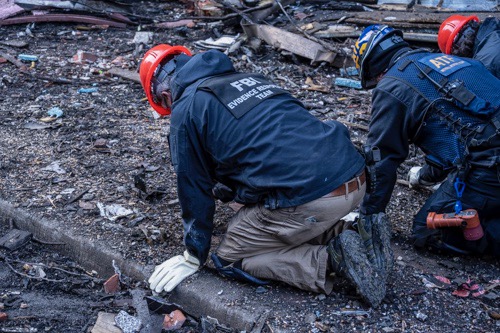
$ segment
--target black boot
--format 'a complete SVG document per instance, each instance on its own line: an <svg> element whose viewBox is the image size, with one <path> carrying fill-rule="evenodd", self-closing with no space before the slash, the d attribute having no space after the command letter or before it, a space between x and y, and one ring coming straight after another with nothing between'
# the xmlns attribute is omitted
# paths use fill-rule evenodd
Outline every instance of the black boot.
<svg viewBox="0 0 500 333"><path fill-rule="evenodd" d="M393 251L392 250L390 241L391 235L391 228L390 221L385 213L377 213L379 214L366 215L368 216L361 215L354 225L361 237L364 245L367 250L367 254L370 261L373 265L375 265L386 280L392 270L394 261Z"/></svg>
<svg viewBox="0 0 500 333"><path fill-rule="evenodd" d="M331 240L327 248L330 257L330 261L333 272L345 277L353 284L355 285L359 293L367 303L376 308L382 301L385 296L386 290L386 285L385 280L381 275L376 267L371 264L368 258L367 253L360 235L352 230L346 230Z"/></svg>

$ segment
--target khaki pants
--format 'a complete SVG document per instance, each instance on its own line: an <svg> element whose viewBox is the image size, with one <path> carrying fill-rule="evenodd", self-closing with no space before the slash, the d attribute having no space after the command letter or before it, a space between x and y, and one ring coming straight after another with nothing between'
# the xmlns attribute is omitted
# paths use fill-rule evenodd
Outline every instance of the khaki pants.
<svg viewBox="0 0 500 333"><path fill-rule="evenodd" d="M331 293L333 286L333 279L327 272L328 262L327 245L329 240L350 226L340 219L356 208L362 200L366 190L366 183L359 188L348 194L335 197L323 197L302 205L294 207L271 210L266 209L262 204L242 207L230 221L225 235L217 250L217 255L223 259L232 262L242 259L242 269L258 278L281 281L304 290L327 294Z"/></svg>

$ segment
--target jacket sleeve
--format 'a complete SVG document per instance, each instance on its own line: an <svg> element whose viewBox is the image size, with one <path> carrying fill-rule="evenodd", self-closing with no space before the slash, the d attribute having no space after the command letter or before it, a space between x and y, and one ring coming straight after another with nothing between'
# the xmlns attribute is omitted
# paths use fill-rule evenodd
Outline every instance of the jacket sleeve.
<svg viewBox="0 0 500 333"><path fill-rule="evenodd" d="M498 78L500 78L500 54L499 50L500 36L500 19L493 17L484 19L477 33L474 48L474 53L473 58L482 62L491 73Z"/></svg>
<svg viewBox="0 0 500 333"><path fill-rule="evenodd" d="M215 201L211 191L214 185L210 173L211 168L209 156L205 151L202 142L200 133L194 124L186 123L180 128L176 128L172 124L171 129L170 145L172 160L177 176L178 195L182 213L184 232L184 243L189 253L197 257L202 265L206 260L210 249L212 230L213 232L213 218L215 210Z"/></svg>
<svg viewBox="0 0 500 333"><path fill-rule="evenodd" d="M397 179L397 170L399 166L406 158L409 152L408 133L406 117L408 117L406 105L394 96L378 88L373 91L372 106L372 115L370 123L367 144L371 147L378 147L381 154L381 160L374 165L373 174L371 176L372 182L371 191L365 197L361 206L361 212L367 215L384 212L389 201Z"/></svg>
<svg viewBox="0 0 500 333"><path fill-rule="evenodd" d="M431 183L438 183L444 180L447 176L451 170L441 170L428 164L424 165L420 173L420 178L425 181Z"/></svg>

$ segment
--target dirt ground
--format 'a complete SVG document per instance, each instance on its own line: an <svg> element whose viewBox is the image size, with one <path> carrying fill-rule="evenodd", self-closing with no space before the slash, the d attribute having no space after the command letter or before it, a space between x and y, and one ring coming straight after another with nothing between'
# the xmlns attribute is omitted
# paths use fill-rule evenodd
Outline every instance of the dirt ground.
<svg viewBox="0 0 500 333"><path fill-rule="evenodd" d="M76 24L45 23L33 25L0 26L0 42L14 41L27 43L23 48L0 44L0 51L16 57L20 54L36 55L39 59L22 70L8 62L0 63L0 198L44 218L60 221L69 229L91 241L104 241L114 250L143 265L154 265L182 252L182 226L176 192L175 176L170 161L167 138L170 119L154 119L139 83L106 73L111 67L136 71L144 51L158 43L181 44L195 52L201 52L194 42L208 38L243 33L237 24L197 24L194 28L182 27L168 30L148 25L124 28L80 27ZM450 257L415 252L409 241L412 217L430 193L409 190L404 182L408 169L422 162L420 152L415 149L399 171L401 183L396 186L388 211L393 223L393 240L397 261L389 284L388 295L381 308L369 312L349 313L344 308L366 311L349 288L325 298L294 290L279 284L267 288L265 302L274 311L264 326L263 332L337 332L360 331L389 332L500 332L500 289L497 282L500 278L499 261L491 258ZM264 44L254 48L244 43L230 55L237 69L262 73L300 98L311 112L321 120L336 119L349 126L353 142L358 145L364 143L370 112L370 92L334 86L333 82L340 70L328 65L313 65L307 60ZM133 2L134 13L160 21L187 16L182 2ZM219 204L215 218L214 247L222 234L232 211L228 205ZM470 279L489 291L483 295L458 297L451 293ZM71 58L80 50L96 55L96 61L82 64L74 63ZM62 288L46 283L24 285L18 280L12 282L19 290ZM152 38L146 46L133 43L137 30L153 32ZM81 312L75 320L81 328L96 318L96 312ZM87 298L71 301L76 307L82 302L92 303L99 299L99 291L91 288ZM326 92L315 91L305 82L309 76L317 86L326 87ZM48 111L55 108L63 112L61 118L49 119ZM26 251L43 253L43 247L30 246ZM273 293L279 294L282 303L272 304ZM353 39L330 42L351 46ZM451 283L440 282L434 276L446 276ZM260 301L260 294L253 292L248 297ZM303 7L288 8L291 14ZM1 284L0 296L8 285ZM89 94L79 89L93 89ZM238 286L237 282L227 282L232 286Z"/></svg>
<svg viewBox="0 0 500 333"><path fill-rule="evenodd" d="M0 249L0 256L3 260L0 266L0 312L8 313L8 320L1 323L0 332L15 332L16 327L21 332L29 332L28 329L52 332L84 332L87 327L95 322L98 310L104 310L106 303L101 300L107 296L102 289L102 280L86 272L82 267L47 247L38 243L32 242L16 251L10 252L4 249ZM0 224L1 236L7 231L7 226ZM38 276L46 280L33 279Z"/></svg>

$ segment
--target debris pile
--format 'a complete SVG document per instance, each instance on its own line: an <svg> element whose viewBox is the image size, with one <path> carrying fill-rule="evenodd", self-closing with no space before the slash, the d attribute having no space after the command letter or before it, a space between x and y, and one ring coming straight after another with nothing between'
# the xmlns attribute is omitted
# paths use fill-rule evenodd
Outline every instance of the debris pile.
<svg viewBox="0 0 500 333"><path fill-rule="evenodd" d="M97 1L89 0L67 1L19 0L0 0L0 25L5 25L48 22L68 22L90 24L90 28L95 27L105 28L109 27L122 28L129 26L136 26L171 29L194 29L205 28L218 29L232 27L243 32L231 36L223 35L196 42L195 45L203 49L212 48L230 52L240 47L243 43L251 45L256 38L275 48L309 59L314 63L326 62L338 68L353 66L350 57L350 47L343 42L347 38L357 38L364 27L373 24L387 24L402 30L407 41L435 44L437 40L437 32L442 21L454 12L459 11L465 15L472 14L478 15L481 19L498 9L498 2L494 0L480 1L449 1L427 0L422 1L398 0L365 0L356 2L319 0L303 1L282 0L278 1L258 0L187 0L181 1L185 7L183 13L175 11L171 12L158 4L159 17L153 19L133 13L132 4L122 1ZM80 50L75 57L76 62L81 61L82 55ZM147 39L133 42L137 44L147 44Z"/></svg>

